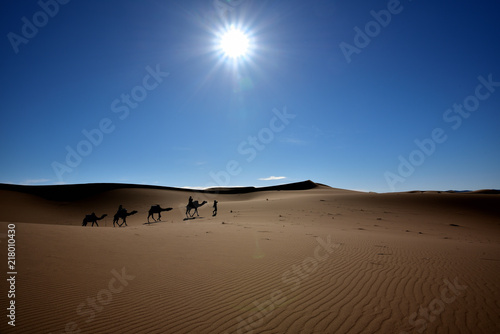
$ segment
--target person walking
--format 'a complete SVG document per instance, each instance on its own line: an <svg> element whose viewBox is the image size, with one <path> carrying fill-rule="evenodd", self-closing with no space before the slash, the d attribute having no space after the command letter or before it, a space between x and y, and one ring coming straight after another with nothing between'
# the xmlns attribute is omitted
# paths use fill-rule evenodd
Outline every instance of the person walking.
<svg viewBox="0 0 500 334"><path fill-rule="evenodd" d="M217 214L217 205L218 201L216 200L214 200L213 209L213 216L216 216Z"/></svg>

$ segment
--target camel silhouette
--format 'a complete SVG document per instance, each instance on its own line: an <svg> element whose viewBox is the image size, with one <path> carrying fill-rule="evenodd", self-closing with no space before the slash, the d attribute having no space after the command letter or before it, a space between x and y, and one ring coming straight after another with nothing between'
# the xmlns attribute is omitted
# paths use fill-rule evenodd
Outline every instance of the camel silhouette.
<svg viewBox="0 0 500 334"><path fill-rule="evenodd" d="M103 214L101 217L97 217L95 213L93 212L92 214L88 215L87 214L83 220L82 225L83 226L87 226L88 223L92 223L92 227L94 226L94 222L98 228L98 224L97 221L102 219L107 216L107 214Z"/></svg>
<svg viewBox="0 0 500 334"><path fill-rule="evenodd" d="M165 211L169 211L173 209L171 208L161 208L160 205L153 205L155 206L151 206L151 207L148 214L148 224L149 222L149 218L152 217L154 221L159 221L161 220L161 212ZM155 219L154 216L155 213L159 214L158 215L158 220Z"/></svg>
<svg viewBox="0 0 500 334"><path fill-rule="evenodd" d="M186 217L193 217L196 212L197 217L198 216L199 216L198 212L198 208L202 206L208 202L204 201L201 204L197 201L193 201L192 203L187 205L186 208ZM193 208L195 210L193 214L190 213Z"/></svg>
<svg viewBox="0 0 500 334"><path fill-rule="evenodd" d="M127 226L128 226L126 222L126 217L133 215L137 213L137 211L135 210L129 213L128 213L126 209L123 209L121 205L120 206L117 212L114 216L113 223L113 227L115 227L115 222L120 228L124 223L126 227ZM119 224L119 221L120 217L123 221L122 224Z"/></svg>

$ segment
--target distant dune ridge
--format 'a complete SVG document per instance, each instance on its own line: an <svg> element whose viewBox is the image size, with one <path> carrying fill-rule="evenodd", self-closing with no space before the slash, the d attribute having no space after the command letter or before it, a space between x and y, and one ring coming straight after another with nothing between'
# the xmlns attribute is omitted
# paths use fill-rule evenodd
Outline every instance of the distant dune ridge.
<svg viewBox="0 0 500 334"><path fill-rule="evenodd" d="M93 183L87 184L65 185L31 186L7 184L0 184L0 190L5 190L16 191L36 195L46 199L55 200L71 200L94 196L102 192L120 189L144 189L167 190L189 191L203 193L210 193L233 194L272 190L303 190L315 188L319 185L309 180L308 181L272 186L256 188L257 187L219 187L209 188L205 190L169 187L163 186L111 183Z"/></svg>
<svg viewBox="0 0 500 334"><path fill-rule="evenodd" d="M435 191L377 194L338 189L308 181L270 187L214 188L201 191L157 186L120 184L94 184L43 186L0 185L0 243L5 244L8 223L15 223L17 279L16 328L0 321L1 333L130 333L448 333L452 332L499 333L500 329L500 194L495 190L465 192ZM128 228L112 228L112 219L119 205L139 213L127 218ZM200 216L185 221L185 209L189 196L208 203L198 209ZM148 211L153 204L174 209L162 213L162 221L147 224ZM100 217L99 227L81 226L82 219L93 212ZM212 217L213 200L218 200L218 214ZM0 291L8 291L6 280L1 280ZM7 248L2 246L0 256L7 260Z"/></svg>

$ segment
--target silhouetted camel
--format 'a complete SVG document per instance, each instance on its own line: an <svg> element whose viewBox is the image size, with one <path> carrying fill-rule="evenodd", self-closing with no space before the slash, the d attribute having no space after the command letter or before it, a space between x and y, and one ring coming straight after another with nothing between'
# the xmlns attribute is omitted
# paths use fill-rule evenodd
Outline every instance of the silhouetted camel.
<svg viewBox="0 0 500 334"><path fill-rule="evenodd" d="M94 227L94 222L98 228L98 224L97 221L102 219L107 216L107 214L103 214L101 217L97 217L95 213L93 212L92 214L88 215L87 214L83 220L82 225L83 226L87 226L87 224L91 222L93 224L90 226Z"/></svg>
<svg viewBox="0 0 500 334"><path fill-rule="evenodd" d="M188 204L186 207L186 217L193 217L195 212L197 216L199 216L198 212L198 208L202 206L208 202L204 201L203 201L200 205L198 201L193 201L192 204ZM191 216L190 212L193 208L195 211Z"/></svg>
<svg viewBox="0 0 500 334"><path fill-rule="evenodd" d="M171 208L161 208L160 205L153 205L155 206L151 206L148 216L148 224L149 222L149 218L152 217L154 221L157 221L154 217L153 214L157 213L158 215L158 221L160 221L161 219L161 212L165 211L169 211L173 209Z"/></svg>
<svg viewBox="0 0 500 334"><path fill-rule="evenodd" d="M115 227L115 222L120 228L124 223L126 227L127 226L128 226L126 222L126 217L133 215L137 213L137 211L135 210L129 213L128 213L126 209L122 209L120 208L116 214L114 216L113 223L113 227ZM120 223L118 222L120 218L123 220L122 224L118 224Z"/></svg>

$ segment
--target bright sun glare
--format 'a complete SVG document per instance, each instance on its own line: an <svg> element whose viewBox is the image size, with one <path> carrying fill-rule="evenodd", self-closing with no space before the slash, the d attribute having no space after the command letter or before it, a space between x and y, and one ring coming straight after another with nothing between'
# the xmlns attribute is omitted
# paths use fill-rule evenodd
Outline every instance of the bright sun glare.
<svg viewBox="0 0 500 334"><path fill-rule="evenodd" d="M233 27L223 34L220 41L220 47L226 56L234 58L239 57L245 55L248 49L248 45L249 43L248 38L245 33Z"/></svg>

